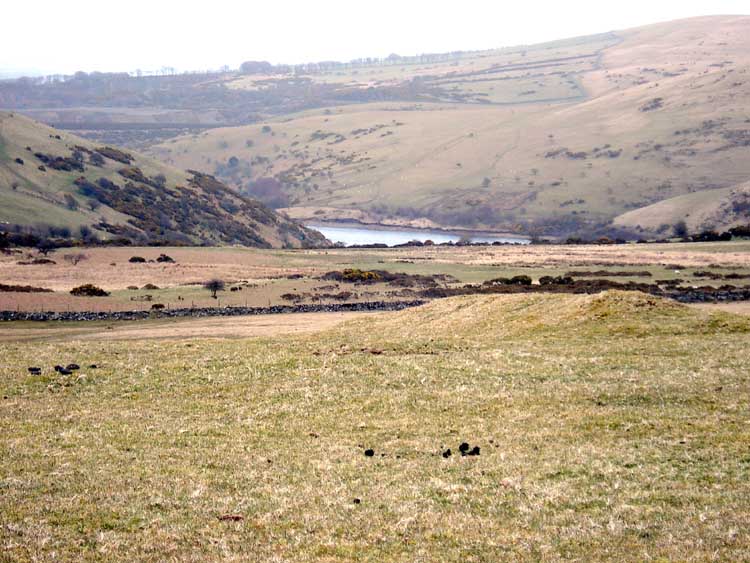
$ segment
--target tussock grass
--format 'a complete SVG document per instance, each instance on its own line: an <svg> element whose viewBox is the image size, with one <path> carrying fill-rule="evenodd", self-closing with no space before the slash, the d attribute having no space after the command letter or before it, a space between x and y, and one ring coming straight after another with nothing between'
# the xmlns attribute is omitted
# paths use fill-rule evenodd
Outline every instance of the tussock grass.
<svg viewBox="0 0 750 563"><path fill-rule="evenodd" d="M623 561L631 560L734 561L750 559L750 433L746 419L749 390L747 319L707 313L642 296L615 293L602 296L487 296L443 300L413 311L368 317L319 334L277 340L1 344L2 401L0 408L0 540L5 560L450 561L546 560ZM73 376L53 375L48 366L72 361L102 366ZM455 456L463 440L482 448L480 457ZM46 366L42 377L28 377L27 365ZM240 521L219 521L222 515L240 515ZM445 460L440 453L449 446L455 455ZM373 459L364 457L366 447L376 450Z"/></svg>

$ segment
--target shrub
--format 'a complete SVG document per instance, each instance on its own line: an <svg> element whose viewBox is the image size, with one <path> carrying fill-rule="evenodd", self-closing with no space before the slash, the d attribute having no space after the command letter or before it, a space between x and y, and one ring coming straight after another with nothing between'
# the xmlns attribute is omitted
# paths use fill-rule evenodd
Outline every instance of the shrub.
<svg viewBox="0 0 750 563"><path fill-rule="evenodd" d="M502 277L486 281L483 285L489 286L498 285L515 285L528 286L532 284L532 278L526 275L520 275L510 278L506 278Z"/></svg>
<svg viewBox="0 0 750 563"><path fill-rule="evenodd" d="M41 254L46 256L50 253L55 251L57 249L57 245L52 241L48 239L42 239L36 246L37 251Z"/></svg>
<svg viewBox="0 0 750 563"><path fill-rule="evenodd" d="M154 290L158 290L161 288L153 284L149 283L145 285L140 289L147 290L149 290L153 291Z"/></svg>
<svg viewBox="0 0 750 563"><path fill-rule="evenodd" d="M86 284L73 288L69 293L74 296L97 297L105 297L110 295L109 293L98 287L91 284Z"/></svg>
<svg viewBox="0 0 750 563"><path fill-rule="evenodd" d="M130 263L145 263L146 261L146 259L142 257L138 256L132 256L129 260Z"/></svg>
<svg viewBox="0 0 750 563"><path fill-rule="evenodd" d="M358 269L345 269L342 274L342 281L353 283L362 282L360 283L374 282L380 280L381 276L375 272L369 271L365 271Z"/></svg>
<svg viewBox="0 0 750 563"><path fill-rule="evenodd" d="M685 221L681 220L674 224L673 229L674 235L678 237L685 237L689 234L687 225Z"/></svg>
<svg viewBox="0 0 750 563"><path fill-rule="evenodd" d="M166 186L167 180L166 176L162 173L158 174L152 178L153 183L158 187L162 187Z"/></svg>
<svg viewBox="0 0 750 563"><path fill-rule="evenodd" d="M743 226L739 226L732 228L728 231L731 234L736 237L750 238L750 224Z"/></svg>
<svg viewBox="0 0 750 563"><path fill-rule="evenodd" d="M174 263L175 261L173 258L165 254L161 254L156 260L157 262L162 263Z"/></svg>
<svg viewBox="0 0 750 563"><path fill-rule="evenodd" d="M105 157L122 163L128 165L135 160L133 156L121 150L110 147L101 147L94 150L98 153Z"/></svg>
<svg viewBox="0 0 750 563"><path fill-rule="evenodd" d="M541 286L550 285L569 285L574 283L573 278L568 276L555 276L557 277L549 276L544 276L540 278L539 282Z"/></svg>
<svg viewBox="0 0 750 563"><path fill-rule="evenodd" d="M97 153L91 153L89 156L89 163L94 166L99 167L100 167L104 166L105 162L104 158L101 154Z"/></svg>
<svg viewBox="0 0 750 563"><path fill-rule="evenodd" d="M79 205L77 201L72 195L68 194L64 194L64 199L66 208L72 211L78 210L79 206Z"/></svg>
<svg viewBox="0 0 750 563"><path fill-rule="evenodd" d="M532 278L526 275L520 275L510 278L510 285L522 285L527 286L532 284Z"/></svg>

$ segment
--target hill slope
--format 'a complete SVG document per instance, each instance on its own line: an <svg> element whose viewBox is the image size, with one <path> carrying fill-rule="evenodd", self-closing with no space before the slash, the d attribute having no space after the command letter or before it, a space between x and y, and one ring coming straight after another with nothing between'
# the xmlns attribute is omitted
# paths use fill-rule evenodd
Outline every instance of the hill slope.
<svg viewBox="0 0 750 563"><path fill-rule="evenodd" d="M664 225L673 225L683 219L691 232L699 232L711 229L723 231L736 226L750 224L750 182L735 187L711 190L704 190L665 200L652 205L623 214L614 220L615 225L634 230L643 229L653 232L668 232Z"/></svg>
<svg viewBox="0 0 750 563"><path fill-rule="evenodd" d="M216 173L233 186L287 208L292 217L324 219L352 218L366 222L473 227L556 235L604 227L621 214L686 194L734 187L750 179L750 33L750 16L722 16L677 21L626 31L535 46L470 54L434 64L414 62L309 75L312 82L336 83L355 92L381 92L388 102L340 106L275 118L262 125L217 129L155 145L148 153L174 165ZM248 77L227 81L231 88L264 88L262 78ZM401 87L401 103L385 95Z"/></svg>
<svg viewBox="0 0 750 563"><path fill-rule="evenodd" d="M56 130L16 114L0 113L0 222L30 226L51 226L74 230L85 226L101 237L119 236L146 243L158 241L187 244L239 244L258 247L307 246L322 242L321 236L272 211L259 202L239 195L210 176L198 173L185 173L137 154L99 145Z"/></svg>
<svg viewBox="0 0 750 563"><path fill-rule="evenodd" d="M595 295L534 295L470 296L436 300L424 306L360 321L351 321L340 330L359 339L383 340L383 334L394 347L418 347L428 342L441 341L463 347L468 342L477 345L514 340L556 338L584 340L598 336L654 336L697 335L750 332L750 321L742 316L720 312L707 312L666 299L637 292L608 291Z"/></svg>

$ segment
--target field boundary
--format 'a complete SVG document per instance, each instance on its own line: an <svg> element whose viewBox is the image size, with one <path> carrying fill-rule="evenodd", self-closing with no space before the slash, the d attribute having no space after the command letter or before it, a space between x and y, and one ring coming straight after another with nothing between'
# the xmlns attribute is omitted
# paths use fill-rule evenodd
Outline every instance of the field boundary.
<svg viewBox="0 0 750 563"><path fill-rule="evenodd" d="M346 303L340 304L308 304L284 306L258 307L225 307L168 309L148 311L86 312L42 312L0 311L0 322L25 321L47 322L52 321L135 321L153 318L221 317L316 313L362 312L375 311L397 311L423 305L427 301L415 300L411 301Z"/></svg>

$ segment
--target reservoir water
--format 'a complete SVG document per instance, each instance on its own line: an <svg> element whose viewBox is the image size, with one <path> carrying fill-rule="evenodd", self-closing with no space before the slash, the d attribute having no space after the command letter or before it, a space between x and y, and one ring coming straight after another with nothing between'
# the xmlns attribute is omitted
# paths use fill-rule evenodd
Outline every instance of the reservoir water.
<svg viewBox="0 0 750 563"><path fill-rule="evenodd" d="M430 240L437 244L452 242L458 242L464 235L441 231L435 231L412 229L371 228L356 225L348 226L332 226L316 224L309 224L308 227L319 231L328 239L335 243L339 242L347 246L354 246L374 244L384 244L391 246L408 243L416 240L422 242ZM515 244L529 244L529 240L521 237L490 235L471 235L469 238L471 242L483 242L492 243L497 242Z"/></svg>

